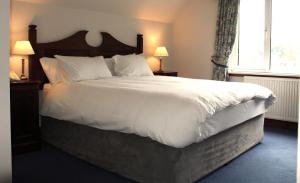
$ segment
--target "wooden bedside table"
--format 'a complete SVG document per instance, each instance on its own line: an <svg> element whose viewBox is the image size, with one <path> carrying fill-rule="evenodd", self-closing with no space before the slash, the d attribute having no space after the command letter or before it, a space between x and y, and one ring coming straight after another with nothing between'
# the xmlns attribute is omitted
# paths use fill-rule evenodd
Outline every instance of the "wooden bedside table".
<svg viewBox="0 0 300 183"><path fill-rule="evenodd" d="M36 81L31 81L23 80L21 81L11 81L10 84L11 113L11 122L12 144L12 154L19 154L21 153L39 149L41 142L40 138L39 117L39 94L38 96L39 88L40 83Z"/></svg>
<svg viewBox="0 0 300 183"><path fill-rule="evenodd" d="M178 76L178 72L174 72L166 71L160 72L154 71L153 73L154 75L167 76L172 76L177 77Z"/></svg>

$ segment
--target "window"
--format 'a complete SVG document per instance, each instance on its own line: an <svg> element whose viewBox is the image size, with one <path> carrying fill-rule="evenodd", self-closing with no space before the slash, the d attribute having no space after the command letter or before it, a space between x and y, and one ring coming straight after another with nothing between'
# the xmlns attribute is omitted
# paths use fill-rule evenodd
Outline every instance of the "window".
<svg viewBox="0 0 300 183"><path fill-rule="evenodd" d="M300 0L240 0L240 4L239 19L237 29L237 35L234 47L231 55L229 59L229 67L230 71L245 71L279 73L300 73L300 25L296 19L300 14L298 9L300 6Z"/></svg>

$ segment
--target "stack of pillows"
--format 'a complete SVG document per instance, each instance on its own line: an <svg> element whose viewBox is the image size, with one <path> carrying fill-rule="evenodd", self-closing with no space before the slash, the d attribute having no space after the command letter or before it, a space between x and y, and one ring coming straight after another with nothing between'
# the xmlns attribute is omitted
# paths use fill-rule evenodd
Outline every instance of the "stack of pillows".
<svg viewBox="0 0 300 183"><path fill-rule="evenodd" d="M74 82L86 80L92 80L111 77L114 76L153 76L153 73L149 67L145 58L143 55L131 54L133 55L117 55L111 58L104 58L103 56L91 57L81 57L67 56L55 55L55 58L44 57L39 60L41 64L43 69L51 84L55 84L61 82Z"/></svg>

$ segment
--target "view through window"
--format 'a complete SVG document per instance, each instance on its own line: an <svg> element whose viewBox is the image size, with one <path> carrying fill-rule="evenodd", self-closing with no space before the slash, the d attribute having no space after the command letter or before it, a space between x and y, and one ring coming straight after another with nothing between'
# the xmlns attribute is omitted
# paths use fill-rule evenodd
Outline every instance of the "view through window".
<svg viewBox="0 0 300 183"><path fill-rule="evenodd" d="M230 57L230 64L229 66L231 71L244 71L263 72L286 73L300 73L300 24L297 18L300 17L299 9L300 5L300 0L240 0L240 7L238 29L236 40L233 51Z"/></svg>

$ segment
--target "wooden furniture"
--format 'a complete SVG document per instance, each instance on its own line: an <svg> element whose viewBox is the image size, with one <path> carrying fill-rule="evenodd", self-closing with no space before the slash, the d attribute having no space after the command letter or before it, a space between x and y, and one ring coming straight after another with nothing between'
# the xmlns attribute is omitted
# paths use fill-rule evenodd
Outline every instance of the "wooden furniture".
<svg viewBox="0 0 300 183"><path fill-rule="evenodd" d="M154 75L167 76L173 76L177 77L178 76L178 72L166 71L160 72L154 71L154 73L153 71Z"/></svg>
<svg viewBox="0 0 300 183"><path fill-rule="evenodd" d="M85 39L86 35L89 32L85 30L80 31L72 35L67 38L54 42L46 43L37 43L37 34L36 25L29 25L29 29L28 36L30 42L34 50L35 55L29 56L29 78L32 80L39 80L43 84L48 82L48 79L45 74L40 64L39 59L43 57L54 57L54 55L79 56L104 56L105 58L109 58L117 54L122 55L126 55L135 53L139 54L143 53L143 35L138 33L136 38L137 42L136 47L130 46L123 43L119 41L109 34L105 32L101 32L102 38L102 44L97 47L93 47L88 44Z"/></svg>
<svg viewBox="0 0 300 183"><path fill-rule="evenodd" d="M11 110L11 122L12 144L12 150L13 154L17 154L30 151L35 150L40 148L40 140L39 117L39 95L38 97L39 85L40 83L36 81L31 81L24 80L20 81L10 82L10 88Z"/></svg>
<svg viewBox="0 0 300 183"><path fill-rule="evenodd" d="M145 137L114 131L102 130L84 125L79 125L71 121L65 121L43 116L41 117L42 127L42 138L47 142L79 158L87 161L92 164L99 166L139 182L150 183L180 183L184 182L191 183L206 175L227 163L258 143L262 140L263 134L263 124L264 114L258 114L257 116L247 120L235 119L240 121L240 125L232 127L201 142L195 143L183 148L176 148L162 144ZM38 60L42 57L52 57L56 54L74 56L96 56L101 55L105 57L110 57L116 54L123 54L123 55L135 53L139 54L143 52L143 38L141 34L137 35L137 42L136 47L127 45L117 40L108 33L102 33L103 41L99 47L92 47L87 44L85 38L87 31L80 31L65 39L53 42L45 43L37 43L37 32L35 24L29 27L29 39L36 54L30 57L30 62L29 73L31 79L40 80L42 84L48 82L48 80Z"/></svg>

